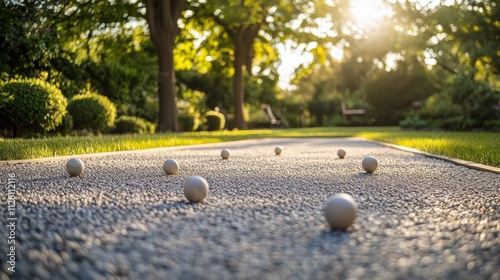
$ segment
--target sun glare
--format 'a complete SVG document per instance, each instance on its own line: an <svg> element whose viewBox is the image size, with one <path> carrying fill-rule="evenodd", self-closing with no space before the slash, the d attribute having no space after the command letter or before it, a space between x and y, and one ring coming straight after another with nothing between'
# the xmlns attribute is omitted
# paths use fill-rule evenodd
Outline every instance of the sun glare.
<svg viewBox="0 0 500 280"><path fill-rule="evenodd" d="M359 29L367 31L371 29L374 25L378 25L378 21L387 16L391 15L391 11L382 1L376 0L350 0L350 8L351 18L353 22Z"/></svg>

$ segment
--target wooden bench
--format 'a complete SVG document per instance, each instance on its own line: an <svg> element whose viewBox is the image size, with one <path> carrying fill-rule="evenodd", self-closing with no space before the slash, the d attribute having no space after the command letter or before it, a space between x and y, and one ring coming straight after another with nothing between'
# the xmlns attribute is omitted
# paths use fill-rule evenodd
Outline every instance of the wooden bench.
<svg viewBox="0 0 500 280"><path fill-rule="evenodd" d="M346 108L346 104L343 100L341 103L341 106L342 114L347 116L354 115L363 115L367 112L366 111L365 109L348 109Z"/></svg>

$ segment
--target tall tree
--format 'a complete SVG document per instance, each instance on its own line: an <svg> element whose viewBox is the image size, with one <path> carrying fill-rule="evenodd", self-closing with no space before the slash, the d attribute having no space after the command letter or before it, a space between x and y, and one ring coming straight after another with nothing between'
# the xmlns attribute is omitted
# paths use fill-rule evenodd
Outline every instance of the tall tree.
<svg viewBox="0 0 500 280"><path fill-rule="evenodd" d="M237 129L246 129L247 127L243 112L245 104L244 95L244 85L245 69L247 74L251 75L255 53L255 44L260 41L275 44L288 40L307 42L322 40L332 42L338 39L332 37L330 31L335 26L332 19L339 15L338 10L343 1L318 1L300 0L291 2L282 0L259 0L255 1L241 0L237 1L231 0L214 0L192 7L201 18L211 19L222 27L230 39L233 47L233 65L234 69L233 82L235 125ZM317 48L322 48L320 43Z"/></svg>
<svg viewBox="0 0 500 280"><path fill-rule="evenodd" d="M233 82L233 94L234 120L235 128L241 129L248 129L244 115L244 71L251 75L254 54L254 50L253 46L260 30L265 22L267 5L274 1L262 2L264 1L258 1L251 3L244 1L240 3L235 3L231 1L218 1L201 6L203 10L207 11L207 15L212 18L215 22L221 26L229 37L233 45L233 67L234 71Z"/></svg>
<svg viewBox="0 0 500 280"><path fill-rule="evenodd" d="M159 106L160 109L157 130L161 132L168 131L179 131L179 126L177 116L175 77L173 51L175 44L175 40L180 30L177 23L186 4L186 0L171 0L167 1L159 0L145 0L146 10L146 18L150 31L150 36L156 49L158 57L158 84Z"/></svg>

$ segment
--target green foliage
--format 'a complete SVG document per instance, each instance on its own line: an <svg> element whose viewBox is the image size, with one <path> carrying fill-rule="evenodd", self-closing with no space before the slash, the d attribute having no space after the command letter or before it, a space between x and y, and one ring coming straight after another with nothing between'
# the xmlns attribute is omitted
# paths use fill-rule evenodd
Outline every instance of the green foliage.
<svg viewBox="0 0 500 280"><path fill-rule="evenodd" d="M463 119L461 107L453 103L449 95L445 92L442 92L429 97L425 100L421 108L419 108L415 111L408 111L406 118L401 121L400 124L403 128L420 129L438 129L455 130L460 128Z"/></svg>
<svg viewBox="0 0 500 280"><path fill-rule="evenodd" d="M115 121L116 115L116 106L106 97L96 93L86 92L74 96L68 106L69 113L73 116L74 126L77 129L88 129L96 131L105 131L112 127Z"/></svg>
<svg viewBox="0 0 500 280"><path fill-rule="evenodd" d="M199 115L197 112L193 112L183 111L178 116L179 123L180 129L183 132L187 132L196 131L198 128L200 124Z"/></svg>
<svg viewBox="0 0 500 280"><path fill-rule="evenodd" d="M145 28L141 25L131 28L127 26L128 22L138 23L142 16L143 1L116 0L92 3L85 1L37 1L1 1L0 6L0 18L5 19L0 22L0 50L0 76L4 78L21 76L32 77L41 77L58 86L66 97L70 98L88 85L89 90L105 93L117 105L119 113L138 115L147 109L146 99L155 93L157 72L155 52Z"/></svg>
<svg viewBox="0 0 500 280"><path fill-rule="evenodd" d="M457 75L447 89L428 98L418 110L407 115L407 118L400 123L403 127L414 128L436 129L457 130L480 129L496 129L496 120L500 119L500 110L496 107L500 96L499 92L494 90L488 85L484 83L475 81L464 75Z"/></svg>
<svg viewBox="0 0 500 280"><path fill-rule="evenodd" d="M417 111L419 116L424 119L438 119L454 117L462 115L462 111L459 105L453 104L449 94L445 92L441 92L426 99L422 107Z"/></svg>
<svg viewBox="0 0 500 280"><path fill-rule="evenodd" d="M23 79L19 80L15 79L4 83L0 85L0 117L8 122L11 126L15 128L14 136L18 136L17 128L43 128L43 130L48 131L55 129L62 121L64 115L66 114L67 100L58 88L42 80L36 79Z"/></svg>
<svg viewBox="0 0 500 280"><path fill-rule="evenodd" d="M45 9L41 9L39 1L23 1L23 3L15 3L16 1L0 1L0 16L2 19L0 22L0 50L0 73L4 73L12 77L18 75L26 77L33 77L40 71L49 71L52 66L51 60L58 54L57 37L57 31L50 25L49 14Z"/></svg>
<svg viewBox="0 0 500 280"><path fill-rule="evenodd" d="M497 120L489 120L485 121L484 126L485 129L493 131L500 131L500 119L495 119Z"/></svg>
<svg viewBox="0 0 500 280"><path fill-rule="evenodd" d="M90 81L90 89L102 93L115 103L118 115L132 115L141 116L141 114L149 109L147 104L152 95L157 91L157 62L149 39L142 29L142 27L137 27L134 29L124 29L118 32L108 33L103 34L98 37L100 43L95 45L97 58L93 59L87 58L80 64L85 73L80 79L84 79ZM153 118L156 123L158 118L157 116Z"/></svg>
<svg viewBox="0 0 500 280"><path fill-rule="evenodd" d="M400 121L399 124L401 128L408 129L422 129L428 127L428 122L420 118L416 112L413 111L409 111L411 112L407 114L406 118Z"/></svg>
<svg viewBox="0 0 500 280"><path fill-rule="evenodd" d="M328 82L324 80L316 82L313 86L314 90L313 95L313 99L309 101L307 106L310 113L312 117L314 117L315 121L314 126L324 126L331 123L332 120L335 115L339 115L341 110L341 99L339 95L332 94L331 89L327 87Z"/></svg>
<svg viewBox="0 0 500 280"><path fill-rule="evenodd" d="M378 125L394 125L404 118L405 111L411 108L413 102L423 100L438 91L438 87L429 73L416 59L412 61L399 61L397 69L388 72L382 69L378 71L376 75L372 76L369 81L365 82L362 89L367 101L372 108L371 112Z"/></svg>
<svg viewBox="0 0 500 280"><path fill-rule="evenodd" d="M454 79L449 90L452 103L461 106L464 117L470 121L464 124L462 128L473 128L482 126L484 122L488 120L499 119L500 117L500 111L494 107L500 100L500 90L494 90L491 86L484 82L479 82L463 74L459 74Z"/></svg>
<svg viewBox="0 0 500 280"><path fill-rule="evenodd" d="M309 43L314 42L316 46L308 50L318 59L324 59L327 51L324 45L332 44L332 41L338 41L337 37L318 35L311 31L321 26L321 33L326 34L333 29L341 13L337 13L342 1L318 1L314 2L301 0L293 2L281 1L245 1L239 2L235 1L219 0L193 4L191 8L203 27L216 25L206 38L211 41L215 41L222 53L229 52L233 58L232 72L233 82L233 102L239 102L233 106L234 126L240 129L246 129L247 126L244 115L245 98L250 97L259 91L251 90L245 92L244 70L250 73L255 69L253 64L258 63L260 74L269 76L271 81L277 81L276 61L278 57L271 43L301 41ZM292 29L291 26L298 26Z"/></svg>
<svg viewBox="0 0 500 280"><path fill-rule="evenodd" d="M432 13L427 16L427 22L431 23L426 27L432 30L434 34L446 34L445 39L439 41L435 48L442 51L447 54L455 54L461 61L462 65L468 67L498 75L500 70L500 58L498 54L498 45L500 30L500 25L497 23L500 15L500 7L497 1L489 0L481 1L458 1L452 5L441 5ZM443 60L444 64L451 65L452 61Z"/></svg>
<svg viewBox="0 0 500 280"><path fill-rule="evenodd" d="M200 124L200 114L199 112L205 108L205 95L202 91L187 89L181 85L182 92L182 96L177 102L177 108L179 108L180 113L178 114L178 118L180 131L185 132L196 131Z"/></svg>
<svg viewBox="0 0 500 280"><path fill-rule="evenodd" d="M280 114L282 118L282 121L286 127L304 127L309 126L310 114L308 110L307 111L307 106L305 102L296 98L286 98L282 101L282 105L280 109Z"/></svg>
<svg viewBox="0 0 500 280"><path fill-rule="evenodd" d="M74 125L73 121L73 117L68 113L63 117L62 122L56 129L56 132L65 135L69 135L73 129Z"/></svg>
<svg viewBox="0 0 500 280"><path fill-rule="evenodd" d="M147 98L143 107L137 111L137 116L142 118L150 122L155 123L158 121L159 111L159 106L158 101L152 98Z"/></svg>
<svg viewBox="0 0 500 280"><path fill-rule="evenodd" d="M205 94L206 103L206 107L213 108L217 107L222 108L230 108L232 103L231 94L231 78L227 75L223 73L218 65L214 62L212 71L203 74L195 71L179 71L177 76L176 76L180 83L181 83L193 91L202 92ZM191 101L183 96L184 97L181 98Z"/></svg>
<svg viewBox="0 0 500 280"><path fill-rule="evenodd" d="M262 104L269 104L273 105L277 103L277 95L278 91L277 84L278 79L273 79L271 75L259 74L261 75L245 75L245 84L244 89L245 95L245 99L247 103L258 107Z"/></svg>
<svg viewBox="0 0 500 280"><path fill-rule="evenodd" d="M203 126L206 130L211 131L219 131L224 129L225 125L225 118L223 114L219 112L211 110L205 113L203 117Z"/></svg>
<svg viewBox="0 0 500 280"><path fill-rule="evenodd" d="M141 118L132 116L121 116L115 120L113 129L113 133L123 134L127 133L144 134L153 134L155 131L155 125Z"/></svg>

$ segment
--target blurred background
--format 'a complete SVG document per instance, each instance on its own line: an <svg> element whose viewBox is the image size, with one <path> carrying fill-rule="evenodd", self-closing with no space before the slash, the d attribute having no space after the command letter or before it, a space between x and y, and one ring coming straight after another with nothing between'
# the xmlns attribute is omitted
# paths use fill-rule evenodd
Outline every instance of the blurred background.
<svg viewBox="0 0 500 280"><path fill-rule="evenodd" d="M497 1L379 0L331 0L317 1L295 0L216 0L140 1L42 0L12 1L2 0L0 9L0 135L5 137L115 133L174 131L332 126L399 126L410 129L477 130L498 130L500 126L500 5Z"/></svg>

